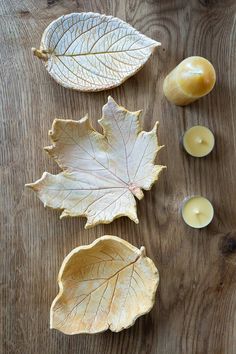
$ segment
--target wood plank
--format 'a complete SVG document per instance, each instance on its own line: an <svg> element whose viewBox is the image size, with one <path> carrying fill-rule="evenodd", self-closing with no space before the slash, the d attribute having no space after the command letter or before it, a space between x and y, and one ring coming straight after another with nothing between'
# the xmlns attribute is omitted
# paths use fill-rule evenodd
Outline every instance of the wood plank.
<svg viewBox="0 0 236 354"><path fill-rule="evenodd" d="M7 0L0 3L0 38L1 42L0 73L0 135L1 271L1 353L50 354L86 353L121 354L235 354L236 342L236 185L235 181L236 157L235 89L236 85L235 62L236 57L235 24L236 4L234 0L217 1L169 0L162 1L142 0L106 0L68 1ZM159 162L168 166L159 181L138 205L140 224L136 225L127 218L121 218L109 225L84 230L85 219L80 218L59 220L59 212L43 208L42 204L31 191L25 190L24 184L40 177L43 171L54 173L59 170L54 162L41 149L49 143L47 133L55 117L79 118L88 113L97 127L96 121L109 94L130 110L143 109L144 129L150 129L156 120L160 121L160 142L166 145L159 156ZM112 234L122 237L137 246L145 245L148 254L158 266L161 279L155 306L149 314L137 320L133 327L117 334L108 331L99 335L66 336L59 332L49 329L49 311L50 305L58 290L56 281L58 270L65 255L76 246L89 243L104 234ZM141 71L118 88L105 92L85 94L65 89L56 84L49 76L40 62L32 57L31 47L39 45L42 32L50 22L59 16L74 11L94 11L118 16L152 38L162 42L162 46ZM164 77L180 60L191 55L203 55L215 65L218 79L216 87L210 95L185 108L171 106L163 96L162 87ZM179 213L181 201L190 194L202 194L211 200L215 208L215 216L211 225L203 230L193 230L184 225ZM205 159L195 159L187 156L181 148L180 139L186 128L198 123L209 126L216 135L216 149Z"/></svg>

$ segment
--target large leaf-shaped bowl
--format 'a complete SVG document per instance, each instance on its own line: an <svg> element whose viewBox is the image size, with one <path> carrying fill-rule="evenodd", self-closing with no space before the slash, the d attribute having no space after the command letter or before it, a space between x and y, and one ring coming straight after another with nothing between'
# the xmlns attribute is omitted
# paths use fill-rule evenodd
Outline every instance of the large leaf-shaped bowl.
<svg viewBox="0 0 236 354"><path fill-rule="evenodd" d="M155 299L155 295L159 280L158 271L153 262L145 254L145 248L138 249L127 242L115 236L103 236L95 241L90 245L76 248L64 259L59 273L58 280L60 290L52 304L50 314L50 326L67 334L91 333L97 333L110 329L111 331L118 332L133 325L136 319L150 311L153 306Z"/></svg>
<svg viewBox="0 0 236 354"><path fill-rule="evenodd" d="M56 175L45 172L39 180L27 185L35 191L45 206L63 210L61 217L70 216L83 216L87 217L86 229L101 223L109 223L116 218L126 216L138 224L135 198L142 199L144 195L142 189L149 190L158 177L164 166L154 164L155 157L162 146L158 145L156 130L157 123L150 132L141 131L140 112L130 112L116 103L110 96L108 102L103 108L103 115L99 122L103 130L103 135L94 130L87 116L78 121L56 119L49 134L54 144L44 149L54 158L63 171Z"/></svg>
<svg viewBox="0 0 236 354"><path fill-rule="evenodd" d="M43 60L50 75L60 84L65 87L83 91L99 91L112 88L119 85L142 68L154 50L160 43L145 36L123 21L114 17L88 12L90 13L74 13L63 16L52 22L46 29L43 34L39 50L33 48L34 54Z"/></svg>

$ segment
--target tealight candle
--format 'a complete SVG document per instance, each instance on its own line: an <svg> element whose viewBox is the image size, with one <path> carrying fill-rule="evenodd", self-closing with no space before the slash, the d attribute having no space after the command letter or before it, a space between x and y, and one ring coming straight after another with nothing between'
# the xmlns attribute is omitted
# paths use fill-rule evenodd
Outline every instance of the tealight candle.
<svg viewBox="0 0 236 354"><path fill-rule="evenodd" d="M209 128L202 126L193 126L184 133L183 140L183 145L185 150L191 155L195 157L203 157L207 155L211 152L213 148L215 143L215 139L213 134Z"/></svg>
<svg viewBox="0 0 236 354"><path fill-rule="evenodd" d="M183 106L193 102L199 98L204 96L210 92L213 88L215 84L216 79L216 75L215 70L212 64L206 59L202 57L198 56L192 56L184 60L174 69L168 74L164 81L163 89L166 97L169 101L177 105Z"/></svg>
<svg viewBox="0 0 236 354"><path fill-rule="evenodd" d="M214 210L212 205L209 200L201 196L194 196L187 198L184 202L182 208L182 216L186 224L194 228L201 228L205 227L212 221L214 214Z"/></svg>

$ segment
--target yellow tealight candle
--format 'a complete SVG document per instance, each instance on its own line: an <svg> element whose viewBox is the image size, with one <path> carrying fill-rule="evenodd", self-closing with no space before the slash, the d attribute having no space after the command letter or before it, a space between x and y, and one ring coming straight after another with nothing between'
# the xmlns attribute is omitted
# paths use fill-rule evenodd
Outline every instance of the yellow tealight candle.
<svg viewBox="0 0 236 354"><path fill-rule="evenodd" d="M199 98L204 96L210 92L213 88L215 84L216 79L216 75L215 70L212 64L206 59L202 57L198 56L192 56L184 60L173 70L167 76L164 81L163 89L165 95L169 101L177 105L183 106L193 102Z"/></svg>
<svg viewBox="0 0 236 354"><path fill-rule="evenodd" d="M183 137L183 145L186 151L191 155L195 157L203 157L207 155L211 152L213 148L215 143L215 139L213 134L209 128L202 126L194 126L192 127L186 131Z"/></svg>
<svg viewBox="0 0 236 354"><path fill-rule="evenodd" d="M193 196L188 198L184 201L184 203L182 209L182 216L186 224L194 228L201 228L205 227L212 221L214 214L214 210L212 205L209 200L201 196Z"/></svg>

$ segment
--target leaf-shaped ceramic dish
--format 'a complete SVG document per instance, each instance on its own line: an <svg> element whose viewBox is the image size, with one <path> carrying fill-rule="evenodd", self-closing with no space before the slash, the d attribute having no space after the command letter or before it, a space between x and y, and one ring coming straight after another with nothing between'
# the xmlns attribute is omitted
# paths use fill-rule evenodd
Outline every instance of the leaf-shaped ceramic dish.
<svg viewBox="0 0 236 354"><path fill-rule="evenodd" d="M50 327L57 329L67 334L90 333L95 333L104 331L109 328L111 331L118 332L133 325L136 319L142 315L150 311L153 306L155 299L155 295L159 280L158 271L153 262L145 254L145 248L138 249L124 240L114 236L103 236L87 246L82 246L74 249L70 253L64 260L59 273L58 280L60 291L52 303L50 315Z"/></svg>
<svg viewBox="0 0 236 354"><path fill-rule="evenodd" d="M146 62L154 50L160 43L153 40L140 33L132 27L120 19L95 13L73 13L61 17L54 21L48 26L43 34L39 51L33 48L34 54L44 61L49 74L60 84L65 87L83 91L99 91L112 88L119 85L128 78L136 73Z"/></svg>
<svg viewBox="0 0 236 354"><path fill-rule="evenodd" d="M130 112L117 104L110 96L108 102L103 108L103 115L99 122L103 130L103 135L94 130L87 116L78 121L56 119L49 134L53 142L52 146L45 148L48 153L54 158L64 172L54 175L45 172L40 180L26 186L36 191L44 206L65 209L60 217L69 216L87 216L86 228L102 223L109 223L114 219L121 216L127 216L138 224L135 196L139 199L143 199L143 193L141 189L149 190L158 177L160 172L164 167L153 163L157 153L161 146L158 145L156 132L157 123L151 132L141 131L140 112Z"/></svg>

